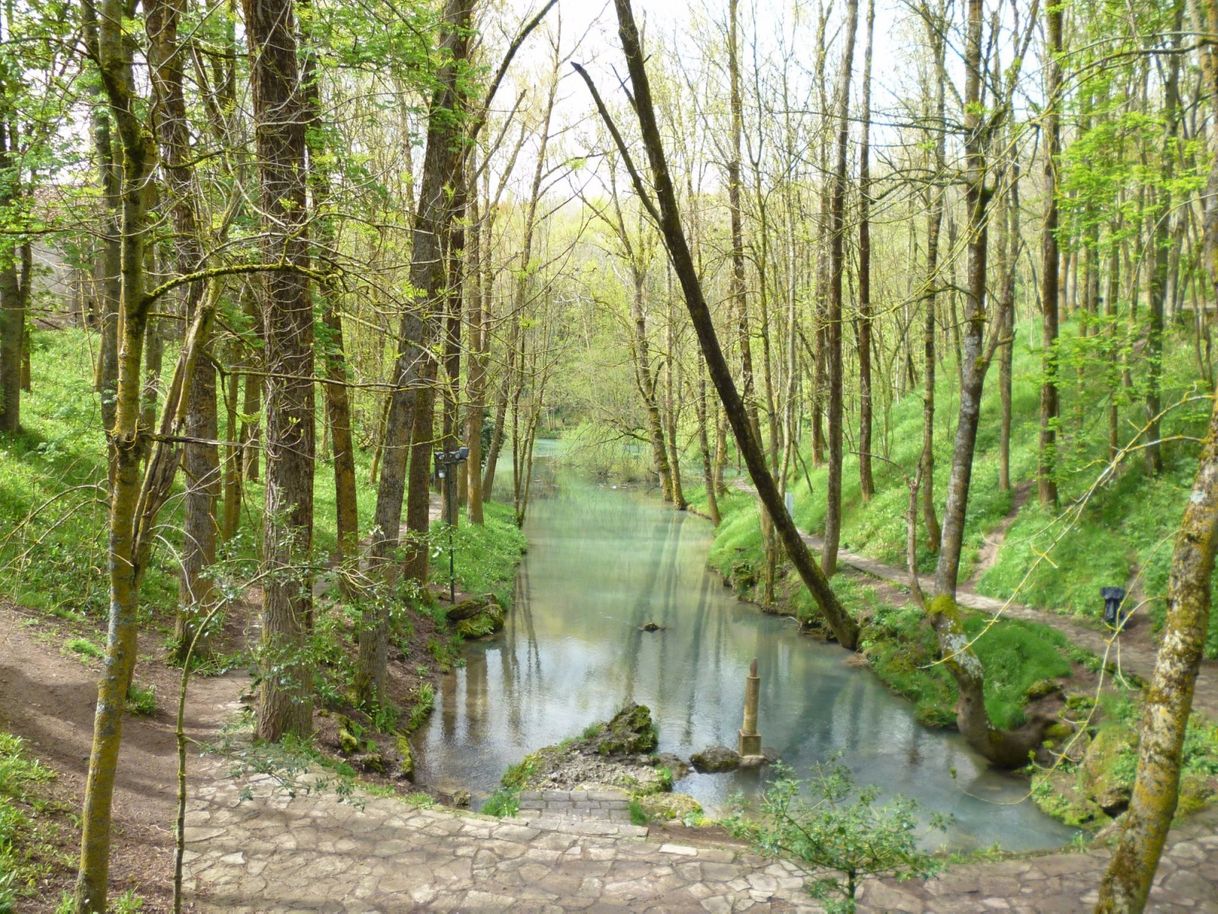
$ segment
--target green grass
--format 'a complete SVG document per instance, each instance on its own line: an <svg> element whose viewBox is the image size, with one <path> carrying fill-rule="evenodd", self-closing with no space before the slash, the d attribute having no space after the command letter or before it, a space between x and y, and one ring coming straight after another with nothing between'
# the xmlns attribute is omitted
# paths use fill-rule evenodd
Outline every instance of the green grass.
<svg viewBox="0 0 1218 914"><path fill-rule="evenodd" d="M512 505L497 502L486 502L484 506L484 524L480 526L462 521L453 532L456 577L459 589L472 594L494 594L505 608L510 608L514 596L516 572L526 546L525 536L514 523ZM438 520L432 526L433 543L438 549L430 564L429 572L433 584L447 584L449 579L448 527Z"/></svg>
<svg viewBox="0 0 1218 914"><path fill-rule="evenodd" d="M1182 514L1196 466L1197 438L1204 432L1209 401L1184 402L1197 395L1195 362L1185 340L1168 337L1162 402L1178 405L1163 420L1164 473L1152 479L1143 472L1140 450L1133 451L1114 476L1095 488L1107 461L1105 364L1095 356L1083 360L1082 382L1072 360L1085 349L1072 323L1063 328L1064 360L1058 479L1062 508L1053 512L1039 507L1034 494L1019 512L994 563L977 581L980 592L1056 612L1098 617L1103 605L1098 591L1104 586L1126 586L1137 569L1147 602L1138 615L1160 625L1163 616L1173 537ZM859 491L857 456L846 455L843 468L843 547L904 568L907 476L915 471L922 443L922 395L919 388L890 405L877 405L876 448L893 462L874 461L877 495L865 505ZM1001 408L996 364L987 378L972 479L959 580L971 577L983 537L1011 511L1012 494L998 490L998 449ZM1019 326L1014 355L1012 400L1011 481L1015 485L1036 479L1041 361L1036 323ZM730 491L719 503L723 517L709 560L722 574L737 577L761 568L761 539L755 498ZM958 407L955 366L950 356L939 372L937 392L935 493L941 509L948 477ZM827 468L809 468L807 480L800 468L790 483L800 528L820 533L824 523ZM1121 434L1127 437L1144 421L1141 391L1120 392ZM919 523L918 567L932 572L935 560ZM1206 654L1218 657L1218 612L1212 618ZM706 510L700 486L690 491L693 506Z"/></svg>
<svg viewBox="0 0 1218 914"><path fill-rule="evenodd" d="M53 779L53 773L27 754L23 741L14 735L0 731L0 914L7 914L18 909L18 902L35 894L41 878L53 868L67 865L51 842L54 825L48 820L54 806L47 797L45 785Z"/></svg>
<svg viewBox="0 0 1218 914"><path fill-rule="evenodd" d="M99 660L104 658L105 652L103 648L87 638L75 637L65 642L64 646L65 650L79 657L83 660L95 659Z"/></svg>
<svg viewBox="0 0 1218 914"><path fill-rule="evenodd" d="M484 802L480 810L483 814L500 818L514 816L519 810L519 790L505 787L501 787Z"/></svg>
<svg viewBox="0 0 1218 914"><path fill-rule="evenodd" d="M142 685L133 680L128 689L127 702L127 709L129 713L140 716L148 716L154 713L157 707L157 700L155 687Z"/></svg>
<svg viewBox="0 0 1218 914"><path fill-rule="evenodd" d="M955 719L956 685L947 670L937 662L939 655L936 637L917 606L911 605L895 608L875 605L862 634L862 650L877 673L888 686L914 703L917 719L930 726L954 726ZM1004 618L991 626L973 645L986 671L985 698L987 711L995 725L1006 729L1024 723L1029 694L1044 683L1068 676L1072 669L1071 661L1077 653L1064 636L1046 625ZM964 622L970 637L980 635L988 620L972 614Z"/></svg>

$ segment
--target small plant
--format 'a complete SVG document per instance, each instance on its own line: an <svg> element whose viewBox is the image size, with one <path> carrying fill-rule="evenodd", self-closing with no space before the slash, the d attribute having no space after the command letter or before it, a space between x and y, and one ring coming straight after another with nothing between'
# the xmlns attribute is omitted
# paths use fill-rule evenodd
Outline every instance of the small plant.
<svg viewBox="0 0 1218 914"><path fill-rule="evenodd" d="M81 637L68 639L64 646L67 651L76 655L83 660L94 659L103 659L105 655L104 649L89 639Z"/></svg>
<svg viewBox="0 0 1218 914"><path fill-rule="evenodd" d="M855 914L856 894L862 877L927 878L941 866L935 858L918 850L916 804L908 798L899 798L885 806L877 805L878 790L871 786L856 790L850 771L836 759L816 766L806 784L793 778L786 766L778 766L778 779L763 793L760 819L755 821L738 816L727 821L730 829L766 853L788 855L819 873L808 889L815 898L824 903L828 914ZM944 828L945 820L936 816L931 827ZM827 869L837 875L823 875Z"/></svg>
<svg viewBox="0 0 1218 914"><path fill-rule="evenodd" d="M481 813L501 818L513 816L519 811L519 790L507 787L501 787L485 801L481 809Z"/></svg>
<svg viewBox="0 0 1218 914"><path fill-rule="evenodd" d="M111 906L114 914L136 914L143 910L144 903L143 899L132 890L129 889L113 901Z"/></svg>
<svg viewBox="0 0 1218 914"><path fill-rule="evenodd" d="M412 733L420 728L432 712L434 707L435 695L433 686L429 683L423 683L416 691L415 700L410 710L406 726L406 733Z"/></svg>
<svg viewBox="0 0 1218 914"><path fill-rule="evenodd" d="M148 716L154 713L157 707L155 686L143 686L133 680L129 686L127 697L127 709L130 714L141 716Z"/></svg>
<svg viewBox="0 0 1218 914"><path fill-rule="evenodd" d="M631 798L629 802L629 813L632 824L639 826L646 826L651 819L639 800L635 798Z"/></svg>

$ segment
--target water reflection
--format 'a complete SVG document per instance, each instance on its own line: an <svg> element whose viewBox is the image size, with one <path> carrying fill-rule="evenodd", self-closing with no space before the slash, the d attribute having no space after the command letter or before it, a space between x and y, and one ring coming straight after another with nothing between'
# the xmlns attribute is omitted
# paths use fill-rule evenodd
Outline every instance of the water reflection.
<svg viewBox="0 0 1218 914"><path fill-rule="evenodd" d="M530 549L520 571L516 604L499 639L469 649L466 666L443 679L431 724L420 736L416 761L422 778L430 783L470 789L478 800L493 791L504 768L528 752L577 733L632 699L650 706L659 728L661 749L685 756L714 743L735 746L747 663L757 656L761 673L760 728L765 743L798 771L839 751L859 781L915 797L928 810L951 813L956 819L948 839L959 849L1000 843L1011 850L1051 847L1068 842L1071 832L1020 801L1026 783L985 769L957 735L926 730L914 721L908 705L892 695L869 673L846 666L847 653L800 636L791 621L766 615L736 600L705 567L711 532L705 520L668 510L645 494L565 479L553 496L534 502L527 525ZM761 781L756 771L724 775L691 775L678 785L711 811L721 809L734 792L755 793ZM667 627L662 632L644 633L639 627L650 620Z"/></svg>

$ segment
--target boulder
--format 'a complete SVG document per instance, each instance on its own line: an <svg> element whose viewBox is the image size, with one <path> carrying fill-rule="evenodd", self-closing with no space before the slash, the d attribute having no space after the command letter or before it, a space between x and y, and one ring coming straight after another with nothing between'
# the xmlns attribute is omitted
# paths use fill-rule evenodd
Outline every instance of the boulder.
<svg viewBox="0 0 1218 914"><path fill-rule="evenodd" d="M691 763L695 770L702 773L716 773L732 771L740 767L742 757L734 750L724 746L713 746L691 756Z"/></svg>
<svg viewBox="0 0 1218 914"><path fill-rule="evenodd" d="M653 752L658 744L658 736L648 707L631 702L624 707L608 722L601 725L599 730L588 738L588 748L600 756L622 756Z"/></svg>
<svg viewBox="0 0 1218 914"><path fill-rule="evenodd" d="M650 820L665 821L676 819L683 821L695 820L703 816L703 808L693 797L682 793L659 793L636 797L637 801Z"/></svg>
<svg viewBox="0 0 1218 914"><path fill-rule="evenodd" d="M1127 766L1119 765L1122 755L1131 755L1136 752L1138 734L1131 728L1122 724L1112 724L1100 728L1092 740L1083 759L1083 768L1088 792L1096 804L1108 815L1115 816L1127 809L1131 795L1131 784L1128 776L1122 777L1122 769L1126 769L1126 776L1132 770Z"/></svg>

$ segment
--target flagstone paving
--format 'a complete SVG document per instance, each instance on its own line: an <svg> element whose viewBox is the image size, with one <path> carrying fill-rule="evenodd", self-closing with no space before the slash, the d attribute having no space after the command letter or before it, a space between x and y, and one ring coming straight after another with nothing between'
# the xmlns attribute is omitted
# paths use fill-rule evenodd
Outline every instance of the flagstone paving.
<svg viewBox="0 0 1218 914"><path fill-rule="evenodd" d="M202 914L272 912L510 912L524 914L582 911L592 914L725 914L737 912L812 914L821 910L803 891L804 877L792 863L758 857L744 848L649 833L648 829L605 818L558 817L543 808L525 816L502 820L441 808L419 809L393 797L369 797L354 806L325 791L288 798L265 775L238 782L218 775L191 800L187 827L186 890L194 910ZM1089 911L1108 852L1099 848L1085 853L1060 853L952 867L930 882L870 882L863 887L860 911L950 914L993 911L1027 914ZM1218 911L1218 810L1210 809L1173 830L1149 911ZM593 812L587 802L612 802L567 796L569 805Z"/></svg>

